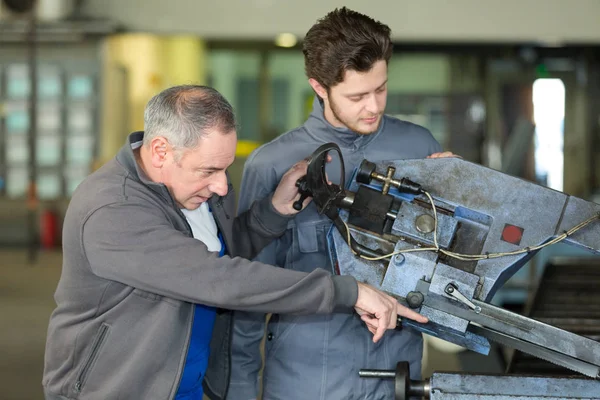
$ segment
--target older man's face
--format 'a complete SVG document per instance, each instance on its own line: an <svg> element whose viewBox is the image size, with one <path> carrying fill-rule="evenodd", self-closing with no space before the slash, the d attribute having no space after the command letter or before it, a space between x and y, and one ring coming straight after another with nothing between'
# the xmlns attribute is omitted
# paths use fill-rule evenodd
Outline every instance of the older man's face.
<svg viewBox="0 0 600 400"><path fill-rule="evenodd" d="M161 181L166 185L180 208L192 210L197 208L215 194L223 196L227 193L228 189L227 179L225 171L234 162L237 139L236 132L223 133L215 129L200 140L197 148L181 150L180 158L178 160L175 151L171 150L171 157L161 170Z"/></svg>

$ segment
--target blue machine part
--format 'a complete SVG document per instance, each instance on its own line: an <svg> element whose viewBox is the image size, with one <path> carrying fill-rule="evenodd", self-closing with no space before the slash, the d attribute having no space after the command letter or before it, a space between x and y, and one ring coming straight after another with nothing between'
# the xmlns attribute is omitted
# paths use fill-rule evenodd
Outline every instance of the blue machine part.
<svg viewBox="0 0 600 400"><path fill-rule="evenodd" d="M490 348L484 330L470 331L470 325L476 324L510 336L527 351L592 377L598 377L600 372L600 343L572 334L489 305L496 291L539 250L536 246L554 242L558 236L584 222L588 224L565 238L563 242L600 254L600 205L593 203L457 158L435 159L403 160L376 164L376 171L389 171L366 183L358 183L356 170L346 190L347 198L342 202L347 209L361 185L380 191L381 195L393 196L396 207L386 215L390 222L384 232L376 232L348 223L350 211L340 208L339 215L356 242L380 254L396 254L376 261L356 256L338 229L333 226L328 235L331 260L337 274L351 275L389 293L430 319L427 325L412 324L422 331L486 355ZM418 184L433 197L435 213L427 196L400 193L390 180L391 171L397 171L394 178L405 177ZM438 248L457 254L484 255L481 259L455 257L434 248L436 234ZM520 249L526 249L523 253L506 255Z"/></svg>

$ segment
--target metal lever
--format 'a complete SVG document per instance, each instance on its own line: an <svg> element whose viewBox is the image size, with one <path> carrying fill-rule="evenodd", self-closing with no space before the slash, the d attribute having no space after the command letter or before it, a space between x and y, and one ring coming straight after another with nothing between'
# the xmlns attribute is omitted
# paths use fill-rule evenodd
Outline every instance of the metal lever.
<svg viewBox="0 0 600 400"><path fill-rule="evenodd" d="M449 283L445 288L445 293L454 299L464 304L478 314L481 312L481 307L477 306L473 303L460 292L455 284Z"/></svg>
<svg viewBox="0 0 600 400"><path fill-rule="evenodd" d="M311 196L312 194L308 188L307 179L306 181L306 176L304 176L297 180L296 185L300 194L300 199L296 200L293 204L293 208L298 211L302 211L303 203L306 198Z"/></svg>

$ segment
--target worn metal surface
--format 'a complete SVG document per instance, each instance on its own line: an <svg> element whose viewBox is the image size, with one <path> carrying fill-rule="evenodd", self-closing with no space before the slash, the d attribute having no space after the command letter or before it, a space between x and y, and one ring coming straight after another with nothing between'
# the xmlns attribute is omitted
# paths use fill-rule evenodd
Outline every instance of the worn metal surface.
<svg viewBox="0 0 600 400"><path fill-rule="evenodd" d="M355 257L337 230L332 229L329 236L331 255L337 273L348 274L382 289L402 300L411 292L419 290L424 294L424 303L416 310L429 317L430 323L419 327L422 331L485 354L490 349L486 338L468 330L469 324L476 323L524 342L535 353L541 347L560 354L552 361L564 364L571 358L591 364L591 369L580 368L576 370L594 377L600 362L600 343L492 306L488 304L495 293L535 252L480 260L461 261L433 251L409 252L379 261L369 261ZM396 178L405 177L419 184L432 195L438 211L438 238L440 247L455 252L469 254L504 253L545 243L585 220L600 214L600 206L457 158L407 160L376 164L377 171L385 171L389 165L396 169ZM384 253L432 247L433 233L417 227L416 219L422 215L433 215L426 196L403 195L393 188L388 192L402 203L388 233L378 235L350 225L350 231L357 242ZM600 220L596 220L564 241L600 254ZM460 301L444 291L450 283L465 297ZM352 179L347 191L356 192L359 183ZM468 307L474 303L482 307L482 312L478 313ZM506 234L506 226L519 234L510 238ZM381 184L372 181L368 186L381 190ZM341 211L340 216L347 222L347 212Z"/></svg>
<svg viewBox="0 0 600 400"><path fill-rule="evenodd" d="M358 371L361 378L394 380L395 400L402 400L410 398L422 398L433 400L518 400L579 399L600 399L600 381L589 379L570 377L523 375L434 372L430 378L422 381L409 380L409 370L407 362L398 362L395 370L372 370L366 369Z"/></svg>
<svg viewBox="0 0 600 400"><path fill-rule="evenodd" d="M557 352L548 347L538 344L519 339L509 335L497 332L493 330L482 327L471 325L470 328L473 332L486 337L498 343L517 350L523 351L540 359L545 360L573 371L578 372L589 377L596 378L600 378L600 368L581 359L570 356L564 353ZM576 347L581 347L581 343L577 343ZM569 348L569 352L573 351Z"/></svg>
<svg viewBox="0 0 600 400"><path fill-rule="evenodd" d="M391 229L391 233L398 236L411 238L425 245L434 246L433 232L434 226L433 222L434 220L432 211L419 205L407 202L403 202L400 207L396 218ZM438 214L438 226L437 233L439 247L447 249L450 247L452 239L454 238L458 225L458 221L452 217L442 214Z"/></svg>
<svg viewBox="0 0 600 400"><path fill-rule="evenodd" d="M475 222L482 224L487 233L480 253L510 252L517 249L541 244L590 217L600 212L600 205L582 200L485 167L456 158L441 158L443 159L407 160L397 161L389 164L377 164L377 170L384 170L389 165L396 167L396 176L406 177L420 184L434 197L455 208L460 207L489 218ZM479 261L474 272L483 279L482 286L477 298L484 301L490 300L493 295L534 253ZM567 240L570 243L600 253L600 223L596 222L587 226ZM524 228L521 242L517 245L501 240L505 223ZM455 239L460 240L460 232Z"/></svg>
<svg viewBox="0 0 600 400"><path fill-rule="evenodd" d="M522 400L577 399L600 399L600 381L587 379L565 378L532 377L524 376L504 376L444 373L434 373L430 379L431 391L430 400Z"/></svg>

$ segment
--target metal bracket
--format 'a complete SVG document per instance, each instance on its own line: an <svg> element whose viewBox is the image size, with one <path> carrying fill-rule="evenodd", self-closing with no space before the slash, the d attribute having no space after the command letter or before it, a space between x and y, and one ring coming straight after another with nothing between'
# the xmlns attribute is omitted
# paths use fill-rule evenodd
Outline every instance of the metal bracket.
<svg viewBox="0 0 600 400"><path fill-rule="evenodd" d="M445 288L445 293L452 298L461 303L464 304L478 314L481 312L481 307L477 306L467 298L459 291L457 286L453 283L449 283Z"/></svg>

